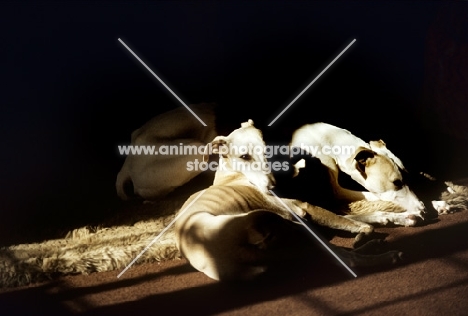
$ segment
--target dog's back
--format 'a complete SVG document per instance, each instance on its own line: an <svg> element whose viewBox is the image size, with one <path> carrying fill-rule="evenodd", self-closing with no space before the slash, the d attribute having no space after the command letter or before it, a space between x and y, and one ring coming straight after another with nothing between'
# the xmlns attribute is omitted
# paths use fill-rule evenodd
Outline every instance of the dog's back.
<svg viewBox="0 0 468 316"><path fill-rule="evenodd" d="M359 147L370 148L368 144L361 139L357 137L347 130L322 122L308 124L303 126L294 132L291 142L291 146L303 148L317 158L322 158L326 156L334 158L339 166L345 165L345 161L354 154L355 149Z"/></svg>

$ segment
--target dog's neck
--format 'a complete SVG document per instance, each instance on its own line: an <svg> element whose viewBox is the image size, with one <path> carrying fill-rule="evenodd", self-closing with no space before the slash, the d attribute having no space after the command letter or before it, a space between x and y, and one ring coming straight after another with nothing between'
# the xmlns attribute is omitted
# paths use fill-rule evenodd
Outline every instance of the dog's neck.
<svg viewBox="0 0 468 316"><path fill-rule="evenodd" d="M256 189L260 191L258 187L249 181L249 179L242 173L238 171L233 170L230 168L224 168L222 171L219 167L215 174L213 185L218 186L249 186ZM220 156L219 165L222 165L223 160Z"/></svg>
<svg viewBox="0 0 468 316"><path fill-rule="evenodd" d="M238 185L249 186L253 186L247 178L241 173L233 171L228 170L218 171L220 170L216 171L214 180L213 185L229 186Z"/></svg>

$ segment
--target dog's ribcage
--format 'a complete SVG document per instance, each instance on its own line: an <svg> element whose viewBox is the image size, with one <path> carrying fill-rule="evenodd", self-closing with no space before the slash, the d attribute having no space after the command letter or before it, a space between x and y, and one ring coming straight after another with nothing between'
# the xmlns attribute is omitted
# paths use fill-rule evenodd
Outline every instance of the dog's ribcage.
<svg viewBox="0 0 468 316"><path fill-rule="evenodd" d="M240 214L259 209L269 210L286 218L290 219L291 217L289 212L272 201L273 197L267 199L265 195L255 189L241 185L235 186L210 186L186 212L192 215L198 212L205 212L214 215L233 215ZM181 209L183 212L185 209L199 193L196 193L189 198Z"/></svg>

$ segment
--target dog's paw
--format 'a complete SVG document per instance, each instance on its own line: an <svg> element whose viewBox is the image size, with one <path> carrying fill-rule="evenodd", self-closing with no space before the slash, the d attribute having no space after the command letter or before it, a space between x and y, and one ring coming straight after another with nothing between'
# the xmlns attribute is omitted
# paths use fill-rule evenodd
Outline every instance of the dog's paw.
<svg viewBox="0 0 468 316"><path fill-rule="evenodd" d="M447 202L443 201L434 201L436 200L432 201L432 205L439 215L449 214L452 213L450 205Z"/></svg>
<svg viewBox="0 0 468 316"><path fill-rule="evenodd" d="M383 253L388 250L388 246L386 241L382 239L371 239L364 244L359 247L354 249L353 251L357 253L370 255L374 254L379 254Z"/></svg>
<svg viewBox="0 0 468 316"><path fill-rule="evenodd" d="M402 261L404 261L404 253L400 251L391 251L389 252L392 259L392 264L396 264Z"/></svg>
<svg viewBox="0 0 468 316"><path fill-rule="evenodd" d="M415 226L417 225L420 217L414 214L408 214L410 215L402 216L401 216L394 218L393 223L400 226L411 227Z"/></svg>
<svg viewBox="0 0 468 316"><path fill-rule="evenodd" d="M367 233L361 232L356 235L353 245L354 250L363 246L373 239L375 239L372 237L372 233Z"/></svg>
<svg viewBox="0 0 468 316"><path fill-rule="evenodd" d="M412 214L406 217L406 222L405 226L416 226L418 222L418 218L423 219L425 218L420 215L416 215Z"/></svg>
<svg viewBox="0 0 468 316"><path fill-rule="evenodd" d="M411 221L415 219L418 220L424 221L425 220L428 213L425 206L423 202L421 201L417 206L410 208L406 210L405 214L407 214L407 218ZM407 226L415 226L410 224L411 225L404 225Z"/></svg>

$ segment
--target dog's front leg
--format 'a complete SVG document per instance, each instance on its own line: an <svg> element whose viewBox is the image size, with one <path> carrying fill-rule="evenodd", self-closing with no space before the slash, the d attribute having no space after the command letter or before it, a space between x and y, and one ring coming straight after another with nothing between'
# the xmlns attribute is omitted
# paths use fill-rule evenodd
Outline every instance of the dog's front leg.
<svg viewBox="0 0 468 316"><path fill-rule="evenodd" d="M374 229L372 225L338 215L321 207L311 205L309 203L291 199L281 199L288 207L292 211L297 214L305 213L309 214L312 221L322 226L346 231L359 234L355 238L355 247L370 239L368 237L373 233Z"/></svg>
<svg viewBox="0 0 468 316"><path fill-rule="evenodd" d="M416 217L410 214L409 216L407 212L399 213L380 211L377 210L369 214L345 215L348 218L363 222L376 224L383 225L387 225L388 223L392 223L396 225L406 226L404 227L416 226L418 222Z"/></svg>

